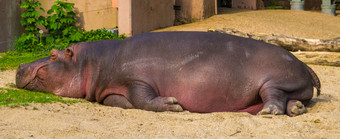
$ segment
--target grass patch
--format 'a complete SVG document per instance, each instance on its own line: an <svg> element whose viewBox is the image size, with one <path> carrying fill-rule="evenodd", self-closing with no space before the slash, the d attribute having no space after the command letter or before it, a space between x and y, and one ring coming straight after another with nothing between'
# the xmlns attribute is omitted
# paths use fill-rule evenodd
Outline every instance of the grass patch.
<svg viewBox="0 0 340 139"><path fill-rule="evenodd" d="M5 53L0 53L0 71L15 69L22 63L29 63L42 58L49 56L49 53L47 52L42 52L30 53L26 52L20 53L14 51L10 51Z"/></svg>
<svg viewBox="0 0 340 139"><path fill-rule="evenodd" d="M75 99L64 99L64 98L60 96L56 96L52 94L48 93L38 92L22 90L8 89L4 89L0 88L0 90L7 90L5 91L1 91L5 93L0 93L0 106L9 106L15 108L15 107L26 106L29 104L27 103L53 103L57 102L68 103L70 104L75 103L84 102L83 100Z"/></svg>

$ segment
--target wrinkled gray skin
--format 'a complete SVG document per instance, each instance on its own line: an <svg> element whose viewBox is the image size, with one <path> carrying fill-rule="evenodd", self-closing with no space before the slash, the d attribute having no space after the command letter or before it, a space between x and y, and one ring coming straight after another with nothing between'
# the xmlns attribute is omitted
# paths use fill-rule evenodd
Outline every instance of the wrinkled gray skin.
<svg viewBox="0 0 340 139"><path fill-rule="evenodd" d="M193 112L219 112L223 111L234 112L248 112L252 114L287 114L291 116L302 114L306 112L305 106L313 96L313 86L315 86L320 94L320 83L315 73L307 66L289 52L279 47L259 41L218 33L196 32L165 32L161 33L149 33L138 35L122 40L110 40L73 44L63 51L52 50L50 57L44 58L31 63L19 65L16 80L17 87L25 89L48 92L61 96L80 98L122 108L134 108L155 111L180 111L187 110Z"/></svg>

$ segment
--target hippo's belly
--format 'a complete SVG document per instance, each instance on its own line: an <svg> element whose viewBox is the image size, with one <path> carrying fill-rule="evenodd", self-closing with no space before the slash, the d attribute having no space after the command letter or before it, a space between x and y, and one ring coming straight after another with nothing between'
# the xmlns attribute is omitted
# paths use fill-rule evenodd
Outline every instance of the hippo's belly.
<svg viewBox="0 0 340 139"><path fill-rule="evenodd" d="M207 63L202 65L202 61L200 64L184 66L178 69L167 76L164 77L165 82L158 84L159 92L161 96L174 97L178 100L179 104L185 109L194 112L206 112L229 111L238 111L259 103L260 99L258 93L261 83L256 80L258 76L248 77L244 71L223 68L219 67L220 65L212 63Z"/></svg>

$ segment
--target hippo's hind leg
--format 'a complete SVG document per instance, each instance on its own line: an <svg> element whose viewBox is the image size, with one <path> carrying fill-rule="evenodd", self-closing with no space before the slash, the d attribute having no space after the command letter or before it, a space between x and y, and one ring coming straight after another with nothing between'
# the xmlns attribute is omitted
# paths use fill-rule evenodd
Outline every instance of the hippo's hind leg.
<svg viewBox="0 0 340 139"><path fill-rule="evenodd" d="M110 95L105 98L103 102L104 105L116 107L120 107L126 109L130 109L134 108L132 104L123 96L122 95L118 95L112 94L114 95Z"/></svg>
<svg viewBox="0 0 340 139"><path fill-rule="evenodd" d="M263 109L258 113L258 115L271 114L276 115L280 115L285 113L288 96L287 93L281 90L274 87L269 87L265 88L262 88L260 91L260 95L264 105Z"/></svg>
<svg viewBox="0 0 340 139"><path fill-rule="evenodd" d="M134 107L137 108L152 111L159 111L157 112L166 111L177 111L175 112L183 111L183 109L178 103L176 98L172 97L164 97L158 96L155 92L152 87L145 83L139 82L134 82L129 85L128 90L129 98Z"/></svg>

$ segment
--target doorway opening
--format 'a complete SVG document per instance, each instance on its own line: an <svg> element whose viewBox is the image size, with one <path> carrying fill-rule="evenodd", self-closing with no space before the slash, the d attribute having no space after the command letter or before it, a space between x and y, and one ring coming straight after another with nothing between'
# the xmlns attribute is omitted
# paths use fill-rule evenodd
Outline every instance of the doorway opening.
<svg viewBox="0 0 340 139"><path fill-rule="evenodd" d="M217 0L217 3L218 7L223 7L232 8L232 0Z"/></svg>

